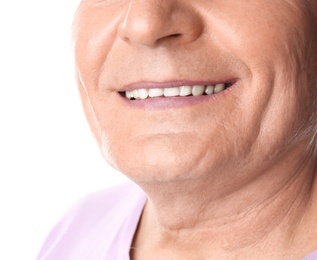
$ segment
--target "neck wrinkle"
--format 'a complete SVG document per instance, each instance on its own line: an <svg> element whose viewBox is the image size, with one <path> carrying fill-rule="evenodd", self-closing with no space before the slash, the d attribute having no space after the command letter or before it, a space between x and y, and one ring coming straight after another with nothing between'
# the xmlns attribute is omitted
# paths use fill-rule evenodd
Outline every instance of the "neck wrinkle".
<svg viewBox="0 0 317 260"><path fill-rule="evenodd" d="M197 181L194 185L187 183L180 185L166 183L145 189L149 196L149 200L144 211L144 218L147 226L151 227L153 236L158 244L165 246L173 244L175 248L187 246L183 239L188 242L188 246L196 242L198 247L205 243L216 247L224 251L233 252L242 250L269 240L271 244L278 243L281 247L285 247L292 241L303 226L303 219L310 205L312 197L316 197L313 193L313 188L312 184L315 179L316 171L316 162L306 160L285 182L279 182L279 186L275 186L274 192L266 193L264 192L272 189L271 174L251 182L244 188L224 197L213 200L206 196L211 183ZM265 188L256 189L260 181ZM272 174L279 174L273 170Z"/></svg>

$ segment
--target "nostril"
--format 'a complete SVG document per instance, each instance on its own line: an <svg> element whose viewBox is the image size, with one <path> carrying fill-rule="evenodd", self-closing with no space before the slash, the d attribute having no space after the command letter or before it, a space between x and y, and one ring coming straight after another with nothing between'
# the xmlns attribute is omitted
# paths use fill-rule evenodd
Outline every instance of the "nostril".
<svg viewBox="0 0 317 260"><path fill-rule="evenodd" d="M157 43L160 42L170 39L168 40L176 40L182 38L183 35L180 33L174 33L176 34L172 34L162 37L156 41Z"/></svg>

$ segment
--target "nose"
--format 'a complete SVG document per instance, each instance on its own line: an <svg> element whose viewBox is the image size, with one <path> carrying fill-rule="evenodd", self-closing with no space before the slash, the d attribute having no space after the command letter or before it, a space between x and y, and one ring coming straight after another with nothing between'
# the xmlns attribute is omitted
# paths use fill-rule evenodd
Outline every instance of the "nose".
<svg viewBox="0 0 317 260"><path fill-rule="evenodd" d="M203 23L198 13L197 13L189 6L183 3L187 1L167 0L130 0L128 9L118 29L118 34L121 39L133 45L140 45L153 47L167 42L172 43L184 44L192 42L199 38L203 29Z"/></svg>

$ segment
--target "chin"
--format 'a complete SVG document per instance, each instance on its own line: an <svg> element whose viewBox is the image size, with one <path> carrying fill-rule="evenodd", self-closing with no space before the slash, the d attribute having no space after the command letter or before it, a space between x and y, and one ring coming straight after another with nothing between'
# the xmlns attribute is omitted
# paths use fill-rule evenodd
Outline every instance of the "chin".
<svg viewBox="0 0 317 260"><path fill-rule="evenodd" d="M202 162L199 154L194 152L183 152L177 153L167 152L161 149L157 152L152 151L142 155L135 153L134 156L128 156L125 160L121 157L115 161L118 170L123 173L132 180L137 183L152 182L162 182L160 183L168 182L203 179L210 172L217 172L221 166L211 158L209 158L208 163L204 159Z"/></svg>
<svg viewBox="0 0 317 260"><path fill-rule="evenodd" d="M120 171L122 171L126 176L132 180L137 183L159 183L170 182L190 180L198 179L202 178L205 174L191 171L181 166L176 164L171 165L169 164L159 163L153 166L149 165L145 167L138 165L133 166L129 165L128 167L121 167Z"/></svg>

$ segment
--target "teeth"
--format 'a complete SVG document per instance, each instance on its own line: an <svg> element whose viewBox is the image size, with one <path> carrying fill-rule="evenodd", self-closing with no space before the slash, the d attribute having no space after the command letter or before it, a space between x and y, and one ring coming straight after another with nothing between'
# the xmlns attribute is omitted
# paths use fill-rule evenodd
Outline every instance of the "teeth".
<svg viewBox="0 0 317 260"><path fill-rule="evenodd" d="M192 95L194 96L198 96L203 94L205 90L205 86L199 85L195 86L194 86L192 90Z"/></svg>
<svg viewBox="0 0 317 260"><path fill-rule="evenodd" d="M180 89L179 87L176 87L172 88L165 88L164 91L164 96L167 97L172 97L179 96L180 94Z"/></svg>
<svg viewBox="0 0 317 260"><path fill-rule="evenodd" d="M133 93L131 91L127 91L126 90L125 95L128 99L132 99L133 97Z"/></svg>
<svg viewBox="0 0 317 260"><path fill-rule="evenodd" d="M216 94L221 92L226 89L226 84L218 84L214 85L206 85L184 86L169 88L161 88L145 89L141 89L130 91L126 91L125 94L126 98L131 99L143 99L159 97L163 96L166 97L174 97L181 96L183 97L193 95L191 96L209 95Z"/></svg>
<svg viewBox="0 0 317 260"><path fill-rule="evenodd" d="M163 96L164 92L164 90L160 88L156 88L152 89L149 89L149 97L158 97Z"/></svg>
<svg viewBox="0 0 317 260"><path fill-rule="evenodd" d="M132 93L133 97L136 99L139 97L138 92L138 90L133 90Z"/></svg>
<svg viewBox="0 0 317 260"><path fill-rule="evenodd" d="M180 89L180 96L187 96L192 94L192 87L190 86L181 86Z"/></svg>
<svg viewBox="0 0 317 260"><path fill-rule="evenodd" d="M146 99L148 96L148 90L146 89L141 89L137 90L138 92L138 97L141 99Z"/></svg>
<svg viewBox="0 0 317 260"><path fill-rule="evenodd" d="M205 93L205 94L210 95L214 93L214 88L216 87L212 86L206 86Z"/></svg>
<svg viewBox="0 0 317 260"><path fill-rule="evenodd" d="M224 90L225 88L225 84L217 84L216 86L215 84L214 93L218 93Z"/></svg>

